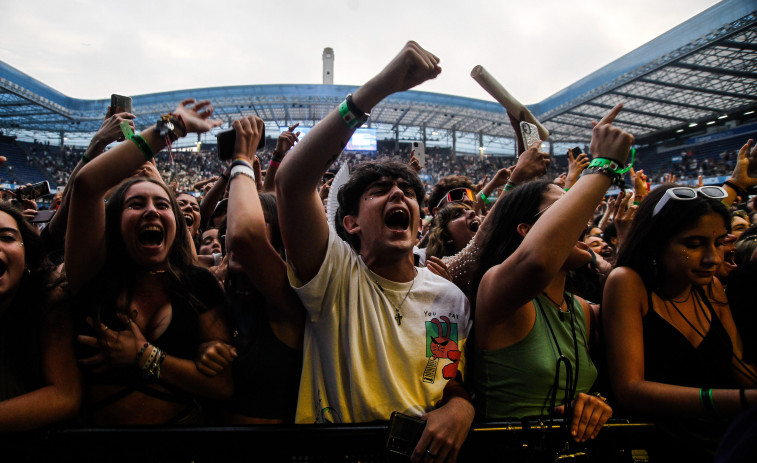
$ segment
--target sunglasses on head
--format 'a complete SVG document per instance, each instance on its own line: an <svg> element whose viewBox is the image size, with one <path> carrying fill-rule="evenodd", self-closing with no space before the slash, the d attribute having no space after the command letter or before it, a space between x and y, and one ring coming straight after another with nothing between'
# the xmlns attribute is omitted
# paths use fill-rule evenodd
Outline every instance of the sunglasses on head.
<svg viewBox="0 0 757 463"><path fill-rule="evenodd" d="M464 202L466 199L475 202L475 195L471 189L465 188L457 188L449 191L446 195L441 198L436 207L440 207L445 201L448 203L455 203Z"/></svg>
<svg viewBox="0 0 757 463"><path fill-rule="evenodd" d="M697 195L701 194L706 197L714 199L722 199L728 197L727 193L722 187L714 186L704 186L699 188L681 187L676 187L668 189L656 205L651 216L656 216L670 199L679 200L691 200L696 199Z"/></svg>

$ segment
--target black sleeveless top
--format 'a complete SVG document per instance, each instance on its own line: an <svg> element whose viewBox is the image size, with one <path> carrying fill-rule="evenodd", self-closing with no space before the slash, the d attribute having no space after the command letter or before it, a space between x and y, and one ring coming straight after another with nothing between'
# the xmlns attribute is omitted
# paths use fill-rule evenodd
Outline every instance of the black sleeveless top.
<svg viewBox="0 0 757 463"><path fill-rule="evenodd" d="M700 288L695 288L693 297L697 297L702 305L706 307L706 312L711 321L710 327L699 346L695 348L684 335L655 311L653 307L651 292L648 292L648 311L643 320L643 332L645 367L645 379L654 382L699 388L730 388L739 387L733 377L731 366L733 354L733 346L729 336L713 309L707 297Z"/></svg>

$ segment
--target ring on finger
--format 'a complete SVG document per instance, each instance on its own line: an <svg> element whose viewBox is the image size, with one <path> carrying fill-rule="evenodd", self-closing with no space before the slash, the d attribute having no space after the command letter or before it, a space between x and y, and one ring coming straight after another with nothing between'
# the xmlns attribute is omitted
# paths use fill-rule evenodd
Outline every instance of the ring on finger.
<svg viewBox="0 0 757 463"><path fill-rule="evenodd" d="M425 454L428 456L432 459L436 458L436 454L433 453L429 450L431 449L426 449Z"/></svg>

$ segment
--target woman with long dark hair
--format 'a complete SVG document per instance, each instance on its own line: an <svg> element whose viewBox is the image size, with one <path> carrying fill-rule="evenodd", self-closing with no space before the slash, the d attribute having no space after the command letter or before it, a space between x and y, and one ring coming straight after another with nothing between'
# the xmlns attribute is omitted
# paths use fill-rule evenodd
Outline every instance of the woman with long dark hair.
<svg viewBox="0 0 757 463"><path fill-rule="evenodd" d="M588 221L628 155L634 137L611 124L622 106L618 105L595 126L591 146L592 155L602 163L601 168L591 169L566 193L559 187L547 182L532 182L515 188L496 205L487 235L475 284L475 332L476 356L474 362L478 416L485 419L518 418L564 412L572 437L577 441L586 441L595 437L612 412L604 399L589 393L597 374L589 356L590 311L587 303L566 291L565 286L568 271L588 263L591 257L586 246L579 240Z"/></svg>
<svg viewBox="0 0 757 463"><path fill-rule="evenodd" d="M46 259L42 240L18 210L6 202L0 202L0 432L30 430L75 417L81 401L81 381L72 346L73 335L65 292L52 264Z"/></svg>
<svg viewBox="0 0 757 463"><path fill-rule="evenodd" d="M190 237L176 199L161 181L140 176L121 182L167 144L190 132L201 133L220 123L209 119L213 111L208 102L185 100L170 114L162 116L157 125L135 135L87 164L75 179L70 208L65 265L80 322L79 341L84 347L78 355L86 373L85 393L86 421L97 424L154 424L203 422L197 398L223 399L232 392L231 372L227 371L212 378L199 372L193 360L202 343L230 339L223 316L224 294L211 273L194 265ZM119 186L104 205L105 193L120 182Z"/></svg>

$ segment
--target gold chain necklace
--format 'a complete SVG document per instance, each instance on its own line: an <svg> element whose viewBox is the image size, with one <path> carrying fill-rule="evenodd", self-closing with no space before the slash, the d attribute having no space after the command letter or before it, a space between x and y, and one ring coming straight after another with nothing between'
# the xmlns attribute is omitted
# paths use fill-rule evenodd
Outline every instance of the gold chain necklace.
<svg viewBox="0 0 757 463"><path fill-rule="evenodd" d="M414 283L418 273L417 269L415 269L415 275L409 288L404 297L399 305L395 305L387 295L383 287L379 284L377 280L373 279L374 282L382 293L386 298L395 310L395 315L394 317L398 326L401 325L401 320L403 317L400 310L403 305L408 297L414 285Z"/></svg>

